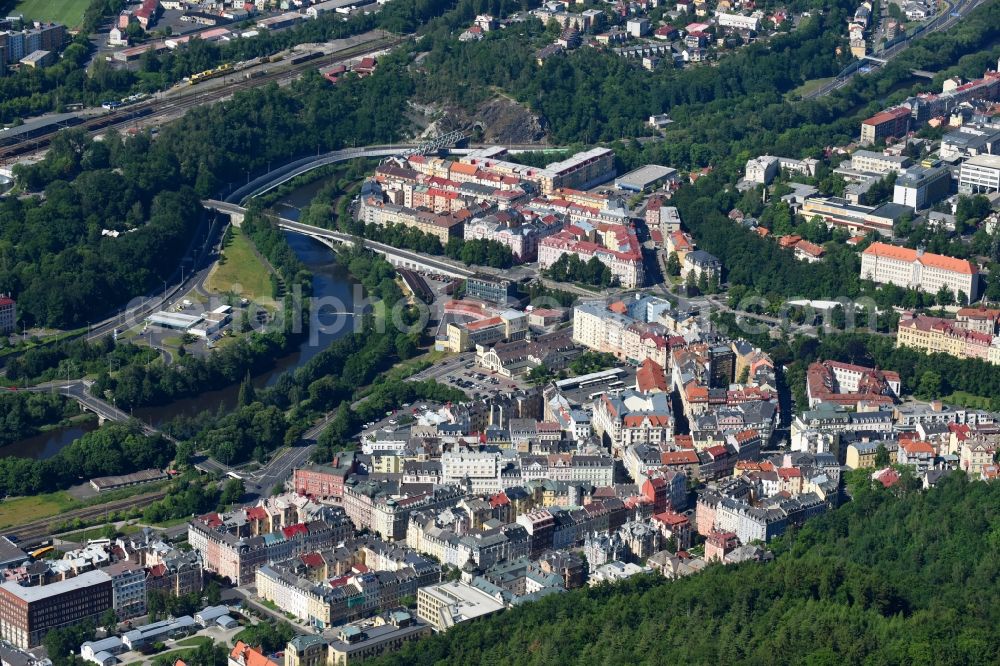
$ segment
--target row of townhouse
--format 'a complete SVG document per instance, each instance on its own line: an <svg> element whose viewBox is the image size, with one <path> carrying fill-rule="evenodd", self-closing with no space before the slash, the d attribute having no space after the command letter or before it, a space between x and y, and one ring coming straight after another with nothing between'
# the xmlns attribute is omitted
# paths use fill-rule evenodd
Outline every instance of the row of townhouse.
<svg viewBox="0 0 1000 666"><path fill-rule="evenodd" d="M343 506L346 515L357 530L368 530L386 539L395 540L404 538L410 513L417 510L453 506L464 496L465 492L456 486L442 485L429 490L421 488L413 492L397 484L380 484L373 482L350 479L345 489Z"/></svg>
<svg viewBox="0 0 1000 666"><path fill-rule="evenodd" d="M789 527L803 524L808 518L825 513L828 505L814 493L806 493L793 497L776 496L765 499L755 506L745 501L723 496L710 490L699 495L696 510L696 522L698 533L705 537L715 532L732 533L744 545L759 542L765 543L785 533Z"/></svg>
<svg viewBox="0 0 1000 666"><path fill-rule="evenodd" d="M976 358L995 365L1000 364L1000 339L992 334L967 329L955 320L905 313L899 320L897 335L897 346L916 348L928 353L943 353L965 359Z"/></svg>
<svg viewBox="0 0 1000 666"><path fill-rule="evenodd" d="M641 248L634 230L626 226L616 224L600 223L596 225L581 221L568 226L539 242L537 251L539 268L544 270L549 268L565 255L576 255L583 263L595 258L607 267L612 275L622 287L631 289L643 286L645 282L645 272Z"/></svg>
<svg viewBox="0 0 1000 666"><path fill-rule="evenodd" d="M229 579L235 585L243 585L253 580L257 569L270 562L288 558L301 553L327 547L345 539L354 532L351 525L342 514L329 522L325 520L317 520L285 527L275 532L254 536L243 530L229 528L218 514L210 514L191 521L188 525L188 542L194 551L200 554L205 570Z"/></svg>
<svg viewBox="0 0 1000 666"><path fill-rule="evenodd" d="M573 311L573 341L592 350L612 354L624 361L639 365L648 358L663 368L669 368L669 351L671 346L684 343L679 335L690 332L690 328L685 329L671 328L670 324L677 324L681 318L672 310L669 302L656 297L643 297L613 302L609 305L603 301L587 301L577 304Z"/></svg>
<svg viewBox="0 0 1000 666"><path fill-rule="evenodd" d="M375 571L362 566L343 575L318 582L310 578L299 575L293 570L297 561L293 561L261 566L257 571L255 581L258 596L318 631L398 606L403 597L416 595L418 588L439 582L441 573L440 565L426 561L422 571L407 567L391 571Z"/></svg>

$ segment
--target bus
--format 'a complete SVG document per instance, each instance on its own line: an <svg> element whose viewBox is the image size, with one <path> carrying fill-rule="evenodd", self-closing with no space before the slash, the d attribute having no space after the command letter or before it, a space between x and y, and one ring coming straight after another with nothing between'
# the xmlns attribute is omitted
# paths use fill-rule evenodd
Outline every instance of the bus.
<svg viewBox="0 0 1000 666"><path fill-rule="evenodd" d="M606 378L597 378L586 381L582 382L579 385L580 388L584 388L598 384L604 382Z"/></svg>
<svg viewBox="0 0 1000 666"><path fill-rule="evenodd" d="M594 400L599 397L605 394L605 392L603 391L596 391L598 392L591 393L588 397L589 400Z"/></svg>
<svg viewBox="0 0 1000 666"><path fill-rule="evenodd" d="M619 380L611 383L607 387L613 389L619 388L623 388L624 386L624 382Z"/></svg>

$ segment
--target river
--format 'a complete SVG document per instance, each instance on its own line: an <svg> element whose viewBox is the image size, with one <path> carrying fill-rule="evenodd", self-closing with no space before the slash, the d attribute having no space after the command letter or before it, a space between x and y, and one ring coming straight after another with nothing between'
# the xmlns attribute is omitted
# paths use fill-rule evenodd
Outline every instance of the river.
<svg viewBox="0 0 1000 666"><path fill-rule="evenodd" d="M95 430L98 426L96 418L64 427L56 428L16 442L0 448L0 457L14 456L39 460L50 458L71 442L81 437L88 432Z"/></svg>
<svg viewBox="0 0 1000 666"><path fill-rule="evenodd" d="M336 261L335 256L329 248L310 238L286 231L286 239L295 253L313 273L313 298L332 297L343 303L348 311L353 310L354 281ZM235 406L238 395L238 383L223 389L206 392L198 396L179 400L167 405L136 409L133 415L156 427L178 415L193 415L201 411L218 409L220 405L229 408ZM325 348L332 342L350 331L351 327L345 324L332 333L320 331L314 334L307 334L294 351L276 360L271 368L252 377L253 384L259 388L273 385L282 373L299 367ZM323 323L332 323L329 317L324 317ZM282 210L283 215L290 217L288 210Z"/></svg>

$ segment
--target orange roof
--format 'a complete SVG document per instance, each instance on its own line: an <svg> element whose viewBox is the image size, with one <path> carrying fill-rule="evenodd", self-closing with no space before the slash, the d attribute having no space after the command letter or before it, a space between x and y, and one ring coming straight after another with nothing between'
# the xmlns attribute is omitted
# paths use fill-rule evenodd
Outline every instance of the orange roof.
<svg viewBox="0 0 1000 666"><path fill-rule="evenodd" d="M662 465L693 464L697 464L699 461L697 453L692 450L686 450L682 451L669 451L661 452L660 458Z"/></svg>
<svg viewBox="0 0 1000 666"><path fill-rule="evenodd" d="M474 331L501 324L503 320L498 316L470 323L466 325L467 330Z"/></svg>
<svg viewBox="0 0 1000 666"><path fill-rule="evenodd" d="M609 305L608 308L609 310L618 314L626 314L628 310L626 305L621 301L617 301Z"/></svg>
<svg viewBox="0 0 1000 666"><path fill-rule="evenodd" d="M767 237L770 233L768 228L761 226L755 228L756 233L762 237Z"/></svg>
<svg viewBox="0 0 1000 666"><path fill-rule="evenodd" d="M920 453L927 454L933 454L934 452L933 447L928 442L917 440L908 440L900 443L900 448L904 449L909 454L916 454Z"/></svg>
<svg viewBox="0 0 1000 666"><path fill-rule="evenodd" d="M477 165L471 164L467 164L459 162L452 163L450 171L453 173L458 173L466 175L475 175L478 169Z"/></svg>
<svg viewBox="0 0 1000 666"><path fill-rule="evenodd" d="M238 641L230 653L230 659L245 666L279 666L269 659L257 649L249 646L242 641Z"/></svg>
<svg viewBox="0 0 1000 666"><path fill-rule="evenodd" d="M969 261L932 253L926 253L920 254L915 250L879 242L874 242L862 253L882 258L891 259L911 263L917 260L924 265L944 270L966 274L974 274L978 271Z"/></svg>

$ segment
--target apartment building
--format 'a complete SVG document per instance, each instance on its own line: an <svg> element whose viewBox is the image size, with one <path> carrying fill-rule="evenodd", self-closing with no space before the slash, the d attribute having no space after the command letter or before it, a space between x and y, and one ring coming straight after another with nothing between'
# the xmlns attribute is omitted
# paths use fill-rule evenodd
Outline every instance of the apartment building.
<svg viewBox="0 0 1000 666"><path fill-rule="evenodd" d="M616 398L605 394L600 397L594 406L593 425L595 433L606 439L613 454L620 457L628 446L640 444L659 446L673 441L673 418L668 394L664 393L643 394L629 389Z"/></svg>
<svg viewBox="0 0 1000 666"><path fill-rule="evenodd" d="M451 213L439 213L425 209L413 209L382 200L374 196L362 197L357 218L364 223L382 226L397 224L412 228L435 237L440 241L442 245L446 245L451 237L462 236L465 220L469 215L467 211L458 211Z"/></svg>
<svg viewBox="0 0 1000 666"><path fill-rule="evenodd" d="M970 158L961 164L959 175L959 192L966 194L986 194L1000 191L1000 155L983 154Z"/></svg>
<svg viewBox="0 0 1000 666"><path fill-rule="evenodd" d="M933 294L946 286L953 294L964 293L970 301L975 301L979 294L979 280L978 269L970 261L926 252L922 249L912 249L876 242L869 246L862 254L861 278L884 284L894 284L901 287L915 289Z"/></svg>
<svg viewBox="0 0 1000 666"><path fill-rule="evenodd" d="M571 254L586 262L595 257L609 269L613 277L625 288L640 288L645 282L644 265L640 246L634 231L628 227L622 225L603 223L595 225L579 222L543 239L538 246L538 263L540 269L548 269L564 255Z"/></svg>
<svg viewBox="0 0 1000 666"><path fill-rule="evenodd" d="M500 211L493 214L467 221L464 228L464 240L492 240L509 248L517 262L533 262L537 256L538 244L540 240L559 231L563 225L563 220L557 216L534 217L529 221L524 219L515 211Z"/></svg>
<svg viewBox="0 0 1000 666"><path fill-rule="evenodd" d="M889 173L902 171L911 165L912 161L908 156L885 155L879 152L860 149L852 153L850 164L852 169L856 171L884 175Z"/></svg>
<svg viewBox="0 0 1000 666"><path fill-rule="evenodd" d="M432 629L430 625L407 612L397 610L365 620L345 625L338 634L336 639L329 643L327 665L332 666L352 666L381 655L397 651L409 642L421 639L432 634Z"/></svg>
<svg viewBox="0 0 1000 666"><path fill-rule="evenodd" d="M19 648L26 649L39 645L50 630L74 625L88 621L96 624L101 614L113 607L112 579L105 571L93 570L55 583L26 587L14 582L3 583L0 587L0 637Z"/></svg>
<svg viewBox="0 0 1000 666"><path fill-rule="evenodd" d="M886 203L879 206L868 206L855 203L843 198L811 196L805 199L802 205L801 214L808 219L818 215L829 227L843 228L856 235L864 235L873 231L886 236L892 236L895 224L905 215L914 213L911 208L895 203Z"/></svg>
<svg viewBox="0 0 1000 666"><path fill-rule="evenodd" d="M1000 340L990 333L986 333L961 327L958 322L948 319L905 313L899 320L897 335L897 347L904 346L919 349L927 353L945 353L962 359L975 358L994 364L1000 364Z"/></svg>
<svg viewBox="0 0 1000 666"><path fill-rule="evenodd" d="M299 494L318 499L333 499L337 500L342 499L345 479L355 470L354 457L345 455L343 458L336 456L330 465L312 463L294 470L292 479L294 491Z"/></svg>
<svg viewBox="0 0 1000 666"><path fill-rule="evenodd" d="M911 113L910 109L905 107L898 107L875 114L861 123L861 143L866 144L871 144L885 139L902 137L908 132Z"/></svg>
<svg viewBox="0 0 1000 666"><path fill-rule="evenodd" d="M856 407L861 404L887 406L891 406L900 394L901 384L898 373L833 361L824 361L811 364L807 371L807 394L810 408L815 408L822 403L830 403L834 405Z"/></svg>

